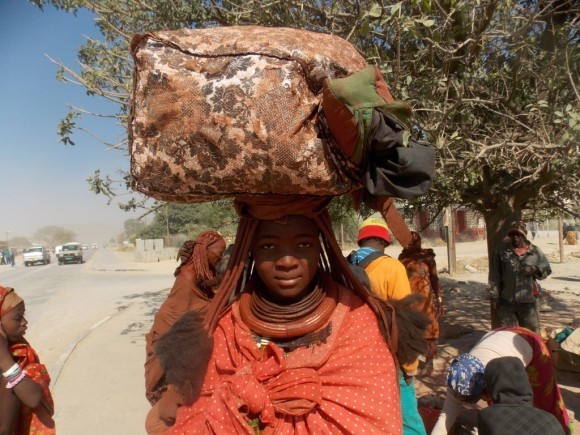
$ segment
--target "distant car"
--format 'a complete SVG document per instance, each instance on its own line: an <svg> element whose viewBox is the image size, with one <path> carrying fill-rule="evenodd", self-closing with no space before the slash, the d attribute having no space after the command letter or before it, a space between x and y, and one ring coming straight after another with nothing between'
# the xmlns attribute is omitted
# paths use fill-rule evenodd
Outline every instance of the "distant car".
<svg viewBox="0 0 580 435"><path fill-rule="evenodd" d="M83 257L82 246L79 242L71 242L63 245L60 252L57 256L59 265L70 263L84 263Z"/></svg>
<svg viewBox="0 0 580 435"><path fill-rule="evenodd" d="M34 246L28 248L24 250L23 256L24 260L24 265L27 267L38 263L45 264L49 264L51 260L50 253L46 247L40 246Z"/></svg>
<svg viewBox="0 0 580 435"><path fill-rule="evenodd" d="M93 249L98 249L99 247L100 246L96 243L93 243L91 247Z"/></svg>
<svg viewBox="0 0 580 435"><path fill-rule="evenodd" d="M85 250L89 249L88 248L88 245L82 245L82 249Z"/></svg>

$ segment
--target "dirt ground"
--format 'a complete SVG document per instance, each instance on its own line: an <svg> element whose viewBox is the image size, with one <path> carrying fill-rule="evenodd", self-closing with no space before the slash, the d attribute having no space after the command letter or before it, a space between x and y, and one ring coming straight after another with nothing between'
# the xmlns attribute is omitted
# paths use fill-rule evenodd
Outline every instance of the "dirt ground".
<svg viewBox="0 0 580 435"><path fill-rule="evenodd" d="M437 408L442 406L445 395L445 378L450 361L457 355L468 351L490 328L489 303L486 290L487 272L487 256L483 257L461 257L457 269L462 273L451 277L445 273L440 273L445 308L446 312L440 323L439 355L434 361L434 368L431 372L421 371L416 381L416 390L419 404ZM565 263L560 263L555 251L549 247L543 249L551 262L553 273L549 280L544 284L541 302L541 316L542 326L555 328L567 326L575 318L580 317L580 246L568 247ZM580 373L557 371L558 382L571 417L577 430L580 426ZM476 433L473 428L476 421L476 409L486 405L480 401L478 405L470 409L466 408L459 420L460 424L456 434ZM419 369L425 369L422 361Z"/></svg>

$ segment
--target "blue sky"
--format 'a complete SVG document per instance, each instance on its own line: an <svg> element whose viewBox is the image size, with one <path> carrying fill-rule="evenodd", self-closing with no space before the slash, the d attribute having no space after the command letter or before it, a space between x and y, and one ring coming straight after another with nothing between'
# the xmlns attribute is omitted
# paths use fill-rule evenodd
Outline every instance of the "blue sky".
<svg viewBox="0 0 580 435"><path fill-rule="evenodd" d="M31 237L35 231L45 226L54 225L75 231L83 242L104 242L122 231L124 221L138 215L121 211L115 203L108 205L106 197L92 193L86 180L97 169L117 180L119 169L128 170L129 158L116 150L107 151L104 145L80 131L73 136L76 146L64 146L56 133L58 123L67 112L66 103L100 113L115 113L115 107L98 97L88 97L82 87L57 81L55 77L58 67L47 58L45 54L78 70L76 54L88 35L96 38L100 36L89 13L81 12L76 16L48 7L43 12L24 0L0 0L0 122L0 241L10 231L9 238L17 236ZM95 118L86 121L81 125L109 141L117 142L125 132L111 120L99 120Z"/></svg>

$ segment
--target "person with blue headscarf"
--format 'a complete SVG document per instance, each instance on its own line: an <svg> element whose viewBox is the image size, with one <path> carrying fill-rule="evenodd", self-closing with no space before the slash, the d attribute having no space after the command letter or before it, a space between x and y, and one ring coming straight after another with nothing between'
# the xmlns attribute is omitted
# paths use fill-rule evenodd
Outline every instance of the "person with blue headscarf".
<svg viewBox="0 0 580 435"><path fill-rule="evenodd" d="M431 434L436 435L445 435L450 431L458 417L465 403L476 403L481 399L486 397L485 369L489 362L495 359L503 357L514 357L520 360L526 368L532 386L534 407L544 410L556 417L566 434L571 434L571 425L569 416L556 381L555 370L552 364L550 353L540 336L527 329L519 327L511 327L494 330L488 333L467 353L458 356L452 362L446 378L447 391L444 405L439 418Z"/></svg>

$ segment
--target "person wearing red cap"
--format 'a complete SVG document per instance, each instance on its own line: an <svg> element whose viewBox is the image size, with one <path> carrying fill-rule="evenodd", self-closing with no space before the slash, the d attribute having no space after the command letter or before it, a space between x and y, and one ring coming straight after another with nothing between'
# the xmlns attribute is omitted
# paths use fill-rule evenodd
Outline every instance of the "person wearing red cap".
<svg viewBox="0 0 580 435"><path fill-rule="evenodd" d="M382 299L401 299L411 294L411 290L405 267L400 261L385 254L384 251L390 244L390 235L386 225L382 218L372 217L364 221L360 227L357 240L359 247L350 260L352 264L364 264L364 268L369 278L373 292ZM369 263L367 257L372 260Z"/></svg>
<svg viewBox="0 0 580 435"><path fill-rule="evenodd" d="M537 301L539 294L539 285L536 281L546 278L552 271L548 260L540 248L532 244L527 238L527 230L524 221L518 221L512 223L507 234L509 240L501 244L499 248L492 254L488 284L492 309L496 316L492 323L492 328L503 327L521 326L539 334L540 326L539 312Z"/></svg>
<svg viewBox="0 0 580 435"><path fill-rule="evenodd" d="M349 256L348 260L352 263L364 267L369 279L372 291L383 300L393 299L398 300L411 295L411 289L406 269L402 262L385 254L384 250L390 245L390 235L384 219L378 217L370 217L361 224L357 239L359 248ZM419 363L417 359L414 363L401 365L401 374L399 381L404 435L417 434L427 434L423 422L418 412L414 384L414 377Z"/></svg>

